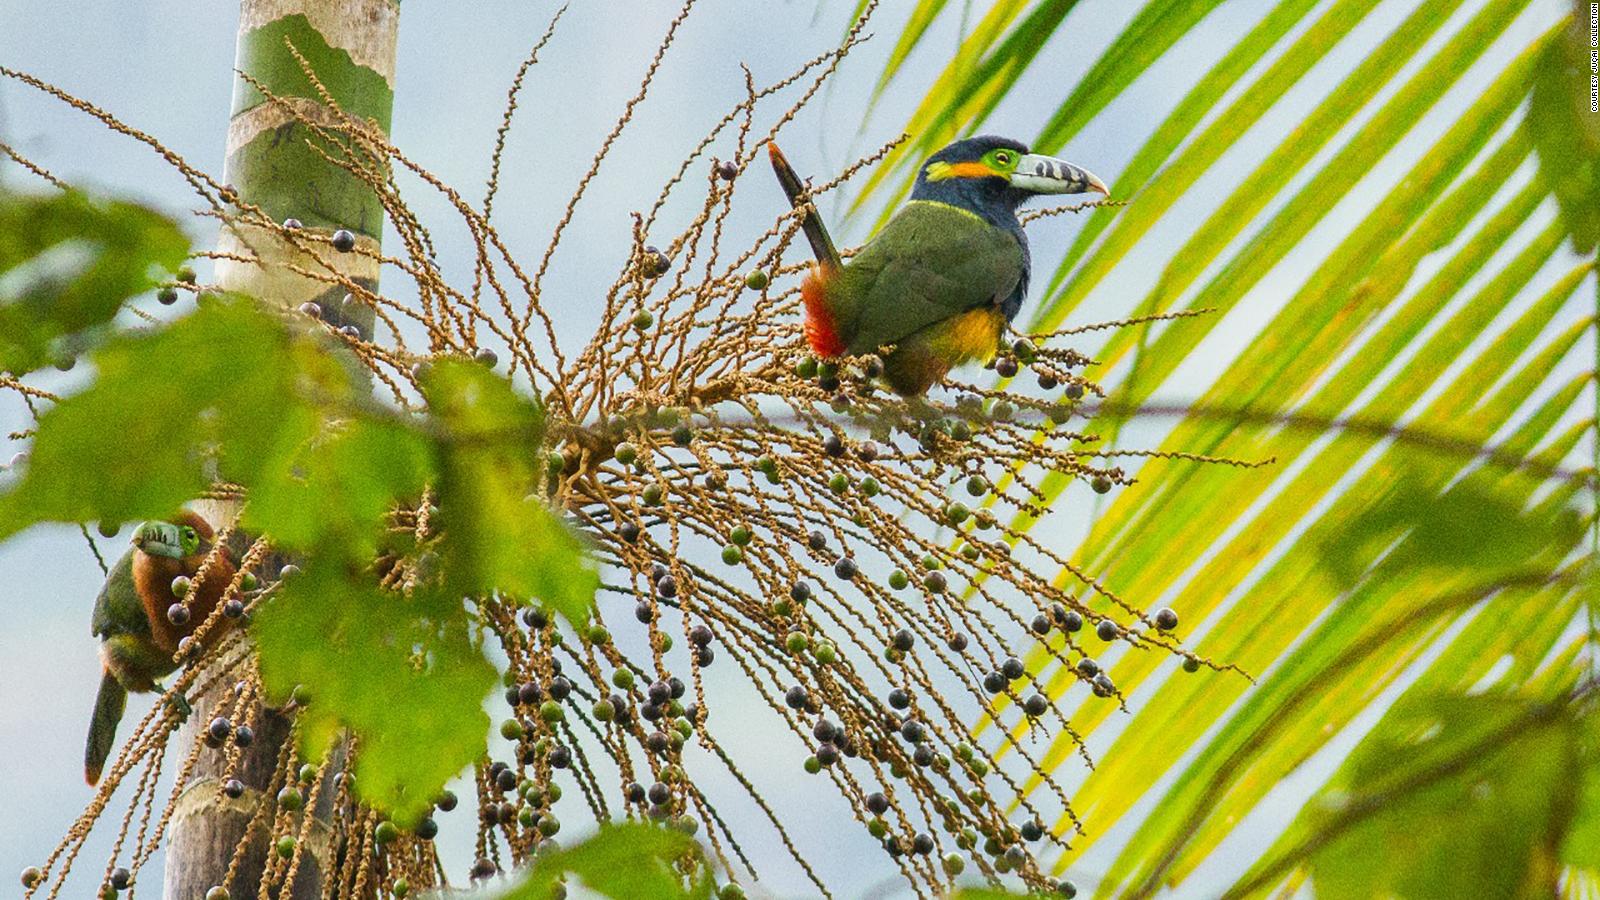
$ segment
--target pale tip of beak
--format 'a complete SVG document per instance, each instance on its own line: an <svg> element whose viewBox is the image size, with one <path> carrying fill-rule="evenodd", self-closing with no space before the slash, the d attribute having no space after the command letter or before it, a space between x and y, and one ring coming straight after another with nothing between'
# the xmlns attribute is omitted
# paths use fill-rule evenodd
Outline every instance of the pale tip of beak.
<svg viewBox="0 0 1600 900"><path fill-rule="evenodd" d="M1089 173L1085 173L1087 177L1087 184L1088 190L1099 193L1105 196L1109 196L1109 189L1099 178L1094 175Z"/></svg>

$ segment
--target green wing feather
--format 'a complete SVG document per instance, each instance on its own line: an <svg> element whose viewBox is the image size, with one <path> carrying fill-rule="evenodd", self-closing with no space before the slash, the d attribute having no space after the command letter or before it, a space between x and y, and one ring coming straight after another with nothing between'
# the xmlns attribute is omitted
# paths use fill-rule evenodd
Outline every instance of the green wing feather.
<svg viewBox="0 0 1600 900"><path fill-rule="evenodd" d="M1023 278L1024 260L1022 247L1011 234L958 207L930 201L913 201L892 219L865 247L828 282L828 294L849 339L850 354L869 353L881 345L896 343L933 324L975 307L997 303L1012 293Z"/></svg>
<svg viewBox="0 0 1600 900"><path fill-rule="evenodd" d="M150 626L135 586L132 569L134 552L131 548L113 567L95 600L91 622L92 634L104 638L121 635L150 636Z"/></svg>

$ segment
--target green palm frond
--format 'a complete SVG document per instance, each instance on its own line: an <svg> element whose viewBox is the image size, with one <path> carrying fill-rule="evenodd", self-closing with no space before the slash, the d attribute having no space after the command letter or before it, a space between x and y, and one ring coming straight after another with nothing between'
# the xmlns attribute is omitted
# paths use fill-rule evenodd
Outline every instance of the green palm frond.
<svg viewBox="0 0 1600 900"><path fill-rule="evenodd" d="M1324 783L1285 831L1263 833L1235 891L1250 896L1310 882L1324 896L1383 894L1478 883L1487 896L1596 884L1600 864L1600 791L1575 787L1592 779L1593 588L1596 283L1592 249L1600 176L1600 120L1587 113L1587 16L1558 0L1385 5L1369 0L1279 0L1224 49L1132 156L1112 192L1130 205L1095 210L1053 267L1032 330L1050 331L1110 290L1128 315L1215 311L1116 331L1094 354L1110 391L1087 431L1109 444L1159 396L1187 396L1191 405L1096 520L1071 560L1120 597L1180 610L1183 637L1201 656L1251 672L1184 672L1167 656L1076 637L1060 654L1100 655L1129 712L1093 696L1049 653L1034 653L1029 669L1069 716L1073 731L1047 748L1041 770L1061 778L1085 740L1101 750L1071 796L1084 830L1057 864L1106 895L1147 896L1190 877L1306 764ZM981 126L1051 40L1095 45L1073 26L1073 2L997 3L905 125L917 138L892 155L856 202L894 206L922 155ZM1199 27L1219 4L1202 0L1148 0L1075 85L1066 87L1033 145L1055 153ZM1512 860L1466 861L1493 817L1461 799L1476 783L1519 819L1503 836ZM1245 323L1235 310L1265 325L1199 389L1184 389L1215 345ZM907 78L905 63L944 4L922 2L883 79ZM1176 453L1277 462L1271 470L1196 465ZM1130 272L1155 270L1153 287L1124 291ZM1082 859L1092 849L1110 868L1086 880ZM1087 585L1085 601L1110 615L1119 611ZM1074 487L1060 477L1044 484L1051 501ZM1343 74L1329 60L1360 47ZM1366 179L1378 170L1391 173L1376 193ZM1511 761L1538 753L1542 761L1519 771Z"/></svg>

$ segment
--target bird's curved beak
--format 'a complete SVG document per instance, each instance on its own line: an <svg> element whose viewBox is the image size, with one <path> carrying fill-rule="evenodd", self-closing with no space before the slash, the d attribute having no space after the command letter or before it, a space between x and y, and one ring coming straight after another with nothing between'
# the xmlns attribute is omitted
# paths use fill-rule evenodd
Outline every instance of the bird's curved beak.
<svg viewBox="0 0 1600 900"><path fill-rule="evenodd" d="M142 524L137 528L132 538L132 544L143 552L149 555L180 559L184 556L180 532L177 526L169 523L157 521L150 521Z"/></svg>
<svg viewBox="0 0 1600 900"><path fill-rule="evenodd" d="M1107 187L1098 177L1075 165L1056 158L1029 153L1020 159L1010 179L1012 186L1034 194L1072 194L1092 191L1105 195L1109 194Z"/></svg>

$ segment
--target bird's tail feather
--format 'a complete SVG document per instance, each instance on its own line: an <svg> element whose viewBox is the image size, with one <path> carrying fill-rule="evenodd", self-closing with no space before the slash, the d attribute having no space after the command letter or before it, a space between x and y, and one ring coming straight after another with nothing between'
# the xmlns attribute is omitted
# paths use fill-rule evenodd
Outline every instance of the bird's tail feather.
<svg viewBox="0 0 1600 900"><path fill-rule="evenodd" d="M792 206L803 211L801 226L817 260L825 271L838 268L842 260L815 207L806 195L806 186L787 161L775 142L768 142L771 163L780 185Z"/></svg>
<svg viewBox="0 0 1600 900"><path fill-rule="evenodd" d="M84 762L86 782L90 785L97 784L114 743L116 729L124 712L127 694L125 690L110 671L105 671L98 691L86 741Z"/></svg>

